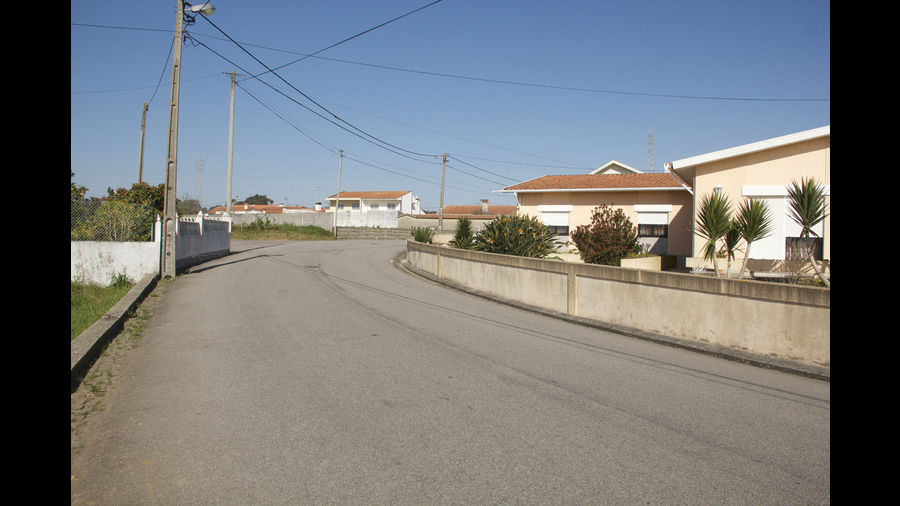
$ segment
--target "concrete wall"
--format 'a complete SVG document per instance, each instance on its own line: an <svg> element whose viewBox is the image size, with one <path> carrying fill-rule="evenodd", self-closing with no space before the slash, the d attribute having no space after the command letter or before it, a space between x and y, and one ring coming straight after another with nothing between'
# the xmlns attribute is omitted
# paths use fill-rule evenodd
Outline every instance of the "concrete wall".
<svg viewBox="0 0 900 506"><path fill-rule="evenodd" d="M199 213L196 217L185 217L179 218L176 234L176 271L215 258L226 255L230 250L230 222L222 220L205 218Z"/></svg>
<svg viewBox="0 0 900 506"><path fill-rule="evenodd" d="M559 312L679 338L744 350L753 353L818 365L830 366L830 290L792 285L707 277L683 274L535 259L461 250L407 241L407 259L417 269L476 290Z"/></svg>
<svg viewBox="0 0 900 506"><path fill-rule="evenodd" d="M134 280L142 279L146 274L158 274L161 242L112 242L90 241L71 241L71 281L78 281L106 286L118 275L123 274Z"/></svg>
<svg viewBox="0 0 900 506"><path fill-rule="evenodd" d="M336 238L342 240L404 240L410 237L410 231L405 229L391 228L352 227L338 227L337 230Z"/></svg>
<svg viewBox="0 0 900 506"><path fill-rule="evenodd" d="M437 231L439 222L438 214L430 214L428 215L404 215L399 217L398 224L399 228L410 229L420 227L428 227ZM473 234L478 232L484 229L486 225L493 221L494 215L489 218L479 218L478 215L468 215L471 221ZM456 233L457 217L451 218L444 217L443 222L444 232L452 235Z"/></svg>
<svg viewBox="0 0 900 506"><path fill-rule="evenodd" d="M152 242L123 242L71 241L71 280L94 283L106 286L118 275L123 274L133 280L140 280L147 274L158 275L161 247L161 221L157 215ZM230 231L229 222L198 217L179 217L176 235L176 269L182 269L210 259L226 255L230 250Z"/></svg>
<svg viewBox="0 0 900 506"><path fill-rule="evenodd" d="M279 224L290 224L298 226L316 226L327 230L331 230L333 225L333 214L326 212L310 212L308 213L263 214L234 214L232 218L232 226L237 227L244 225L248 225L259 219L263 221L267 219L272 223Z"/></svg>
<svg viewBox="0 0 900 506"><path fill-rule="evenodd" d="M232 224L238 227L251 224L258 219L264 221L268 219L270 223L281 224L290 224L298 226L316 226L328 230L332 230L334 223L334 214L330 212L313 212L309 213L269 214L234 214ZM398 228L398 211L378 211L358 212L342 211L338 213L337 226L344 227Z"/></svg>

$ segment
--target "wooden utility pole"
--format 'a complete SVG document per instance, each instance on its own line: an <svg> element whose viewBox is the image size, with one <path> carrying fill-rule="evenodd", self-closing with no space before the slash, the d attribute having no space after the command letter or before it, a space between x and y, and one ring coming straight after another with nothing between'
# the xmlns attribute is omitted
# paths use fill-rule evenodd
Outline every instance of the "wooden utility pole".
<svg viewBox="0 0 900 506"><path fill-rule="evenodd" d="M443 233L443 218L444 196L444 190L445 172L447 156L446 151L443 155L442 172L442 179L440 196L439 219L439 233ZM435 156L435 158L442 158L439 156Z"/></svg>
<svg viewBox="0 0 900 506"><path fill-rule="evenodd" d="M337 237L337 214L339 205L340 195L340 183L341 179L342 159L343 150L341 148L340 153L339 170L339 174L337 192L334 212L333 221L333 233L336 239Z"/></svg>
<svg viewBox="0 0 900 506"><path fill-rule="evenodd" d="M140 142L140 151L139 170L137 183L142 183L142 173L143 169L144 149L145 128L146 118L146 114L148 110L148 104L145 102L142 107L142 120Z"/></svg>
<svg viewBox="0 0 900 506"><path fill-rule="evenodd" d="M226 209L225 216L231 219L232 213L232 185L233 163L233 144L234 122L234 94L235 78L237 75L234 70L231 74L231 103L229 138L228 159L227 182L227 186Z"/></svg>

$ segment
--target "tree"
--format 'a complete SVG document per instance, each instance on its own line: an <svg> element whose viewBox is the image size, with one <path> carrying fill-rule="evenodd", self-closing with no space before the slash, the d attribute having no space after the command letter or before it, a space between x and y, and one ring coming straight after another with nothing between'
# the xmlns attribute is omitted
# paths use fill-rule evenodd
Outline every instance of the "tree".
<svg viewBox="0 0 900 506"><path fill-rule="evenodd" d="M71 201L72 203L85 200L85 195L88 190L85 186L81 186L76 184L73 179L71 182ZM69 171L71 172L71 178L74 179L74 172Z"/></svg>
<svg viewBox="0 0 900 506"><path fill-rule="evenodd" d="M623 210L619 208L614 210L606 205L600 205L593 212L590 225L577 227L572 236L573 241L578 249L581 259L586 263L616 266L621 266L621 259L626 257L630 254L637 254L641 251L638 241L637 229L625 215Z"/></svg>
<svg viewBox="0 0 900 506"><path fill-rule="evenodd" d="M788 188L789 217L801 227L801 242L807 246L807 256L820 280L830 289L830 283L820 270L814 257L814 249L810 244L810 236L819 237L814 228L829 216L824 187L817 184L814 178L801 178L801 183L792 180L792 186Z"/></svg>
<svg viewBox="0 0 900 506"><path fill-rule="evenodd" d="M742 238L746 243L746 248L744 258L738 279L742 279L743 275L746 270L752 243L770 236L773 230L771 212L765 200L755 199L743 200L739 208L732 227L736 229Z"/></svg>
<svg viewBox="0 0 900 506"><path fill-rule="evenodd" d="M266 195L260 195L256 194L246 199L244 203L250 205L269 205L274 203L274 200L268 199Z"/></svg>
<svg viewBox="0 0 900 506"><path fill-rule="evenodd" d="M726 277L730 279L731 263L735 257L735 253L740 250L739 246L742 239L740 232L737 228L736 221L732 219L729 230L723 238L723 245L720 252L725 254L726 260Z"/></svg>
<svg viewBox="0 0 900 506"><path fill-rule="evenodd" d="M165 184L161 183L157 186L150 186L147 182L133 183L131 189L119 188L115 191L110 188L107 191L109 195L102 200L124 202L136 204L148 204L152 205L155 211L160 215L164 213L165 193Z"/></svg>
<svg viewBox="0 0 900 506"><path fill-rule="evenodd" d="M200 202L189 194L185 193L180 201L176 201L176 211L181 216L196 216L201 210Z"/></svg>
<svg viewBox="0 0 900 506"><path fill-rule="evenodd" d="M703 197L696 222L694 233L706 239L702 249L704 259L711 260L717 277L719 277L716 258L717 249L716 244L720 239L724 238L731 228L731 209L727 196L714 192Z"/></svg>
<svg viewBox="0 0 900 506"><path fill-rule="evenodd" d="M465 249L471 249L474 245L474 238L470 218L467 216L460 216L457 220L457 225L454 240L454 244L456 248Z"/></svg>

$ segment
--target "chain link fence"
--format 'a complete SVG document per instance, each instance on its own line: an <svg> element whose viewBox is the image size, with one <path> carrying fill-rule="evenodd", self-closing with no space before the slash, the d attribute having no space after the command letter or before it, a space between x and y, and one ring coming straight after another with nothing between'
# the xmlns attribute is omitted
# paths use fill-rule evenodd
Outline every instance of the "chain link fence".
<svg viewBox="0 0 900 506"><path fill-rule="evenodd" d="M78 241L147 242L151 241L155 214L155 210L152 204L137 204L115 201L92 200L71 202L71 241Z"/></svg>

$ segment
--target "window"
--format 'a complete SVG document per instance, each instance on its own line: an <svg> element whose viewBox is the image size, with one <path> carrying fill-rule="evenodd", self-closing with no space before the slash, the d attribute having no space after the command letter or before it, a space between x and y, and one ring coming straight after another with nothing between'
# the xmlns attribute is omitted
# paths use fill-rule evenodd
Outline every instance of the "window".
<svg viewBox="0 0 900 506"><path fill-rule="evenodd" d="M359 211L360 207L360 204L357 202L351 204L351 209L355 211Z"/></svg>
<svg viewBox="0 0 900 506"><path fill-rule="evenodd" d="M391 211L396 210L396 203L388 203L387 206L387 210Z"/></svg>
<svg viewBox="0 0 900 506"><path fill-rule="evenodd" d="M371 204L370 209L371 210L375 211L379 210L379 204Z"/></svg>
<svg viewBox="0 0 900 506"><path fill-rule="evenodd" d="M544 205L540 205L539 210L541 213L541 222L548 227L553 234L565 236L569 234L569 214L571 210L571 206Z"/></svg>
<svg viewBox="0 0 900 506"><path fill-rule="evenodd" d="M667 238L667 233L668 225L656 224L638 224L638 237L654 237Z"/></svg>

